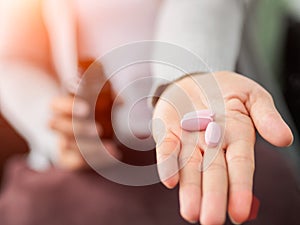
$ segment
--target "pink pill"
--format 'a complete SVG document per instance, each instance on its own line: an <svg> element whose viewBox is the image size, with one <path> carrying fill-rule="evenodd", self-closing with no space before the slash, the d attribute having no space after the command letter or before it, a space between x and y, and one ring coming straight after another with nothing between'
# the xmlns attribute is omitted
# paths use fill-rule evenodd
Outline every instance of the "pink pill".
<svg viewBox="0 0 300 225"><path fill-rule="evenodd" d="M213 113L209 110L198 110L200 111L191 112L184 115L181 121L181 126L184 130L191 131L201 131L205 130L209 123L213 121Z"/></svg>
<svg viewBox="0 0 300 225"><path fill-rule="evenodd" d="M221 128L218 124L214 122L210 122L207 127L205 133L205 141L209 148L210 147L216 147L219 143L221 136Z"/></svg>
<svg viewBox="0 0 300 225"><path fill-rule="evenodd" d="M200 117L209 117L214 118L215 114L215 113L208 109L204 109L206 110L200 110L194 111L187 113L183 116L183 118Z"/></svg>

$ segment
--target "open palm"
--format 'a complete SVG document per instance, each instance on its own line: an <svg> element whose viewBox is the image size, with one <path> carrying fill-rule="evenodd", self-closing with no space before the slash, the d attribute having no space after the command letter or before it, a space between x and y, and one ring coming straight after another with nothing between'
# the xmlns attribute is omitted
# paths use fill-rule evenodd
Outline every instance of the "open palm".
<svg viewBox="0 0 300 225"><path fill-rule="evenodd" d="M189 76L175 82L164 91L156 105L153 118L153 135L157 144L157 158L159 174L164 185L171 189L179 183L180 214L187 220L191 222L199 221L203 224L224 224L227 210L234 223L241 223L247 220L251 209L254 167L254 157L255 129L259 132L262 137L272 144L280 147L290 145L294 139L291 131L275 108L272 98L268 92L255 82L243 76L229 72L218 72L213 75L221 91L225 107L226 126L224 126L224 139L220 146L223 151L217 151L216 155L208 168L203 171L199 170L205 156L205 145L203 132L188 132L181 129L180 122L183 113L189 111L187 105L191 102L196 110L208 108L208 103L202 91ZM154 122L159 120L163 122L164 128ZM202 76L213 76L208 74L204 75L193 75L193 77ZM167 158L169 163L163 163Z"/></svg>

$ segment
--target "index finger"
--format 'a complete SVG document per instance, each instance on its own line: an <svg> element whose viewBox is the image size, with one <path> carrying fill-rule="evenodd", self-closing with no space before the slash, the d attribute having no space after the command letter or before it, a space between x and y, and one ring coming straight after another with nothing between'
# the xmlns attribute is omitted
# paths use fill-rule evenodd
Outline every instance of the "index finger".
<svg viewBox="0 0 300 225"><path fill-rule="evenodd" d="M159 101L154 114L154 118L152 121L152 130L154 139L156 142L156 150L157 166L159 175L162 182L166 187L171 188L175 187L178 183L179 177L178 171L179 171L178 161L178 157L180 150L181 146L181 142L178 134L180 134L179 119L177 114L174 110L168 103ZM167 116L165 112L169 112Z"/></svg>
<svg viewBox="0 0 300 225"><path fill-rule="evenodd" d="M169 85L161 95L156 105L154 112L152 126L153 137L157 144L156 150L157 154L158 171L165 185L170 188L175 186L177 183L179 178L178 171L179 170L178 163L178 158L182 143L182 131L180 124L181 117L186 113L200 109L207 108L204 104L199 96L202 96L201 90L191 77L186 77L186 78ZM173 176L171 176L173 172Z"/></svg>

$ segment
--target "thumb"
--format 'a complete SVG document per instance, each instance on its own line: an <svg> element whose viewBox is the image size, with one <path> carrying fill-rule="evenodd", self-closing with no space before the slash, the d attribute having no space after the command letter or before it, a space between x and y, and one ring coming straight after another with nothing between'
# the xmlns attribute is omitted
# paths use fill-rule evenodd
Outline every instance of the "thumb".
<svg viewBox="0 0 300 225"><path fill-rule="evenodd" d="M271 95L265 90L259 86L259 88L253 88L249 96L248 103L248 109L255 126L261 136L266 140L272 144L279 147L283 147L291 145L293 142L293 135L291 130L285 122L275 107L273 99Z"/></svg>

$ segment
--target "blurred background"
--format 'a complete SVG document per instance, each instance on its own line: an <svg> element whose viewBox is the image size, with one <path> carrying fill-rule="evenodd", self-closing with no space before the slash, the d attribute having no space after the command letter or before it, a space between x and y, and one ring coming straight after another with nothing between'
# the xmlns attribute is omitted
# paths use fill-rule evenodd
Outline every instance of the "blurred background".
<svg viewBox="0 0 300 225"><path fill-rule="evenodd" d="M245 30L244 35L240 59L238 67L242 73L249 75L260 83L273 94L276 104L290 123L294 123L297 127L294 132L299 131L300 123L300 42L300 0L259 0L256 5L252 5L256 9L250 9L251 14L246 22L247 29ZM285 104L286 104L292 116L292 120L289 119Z"/></svg>

